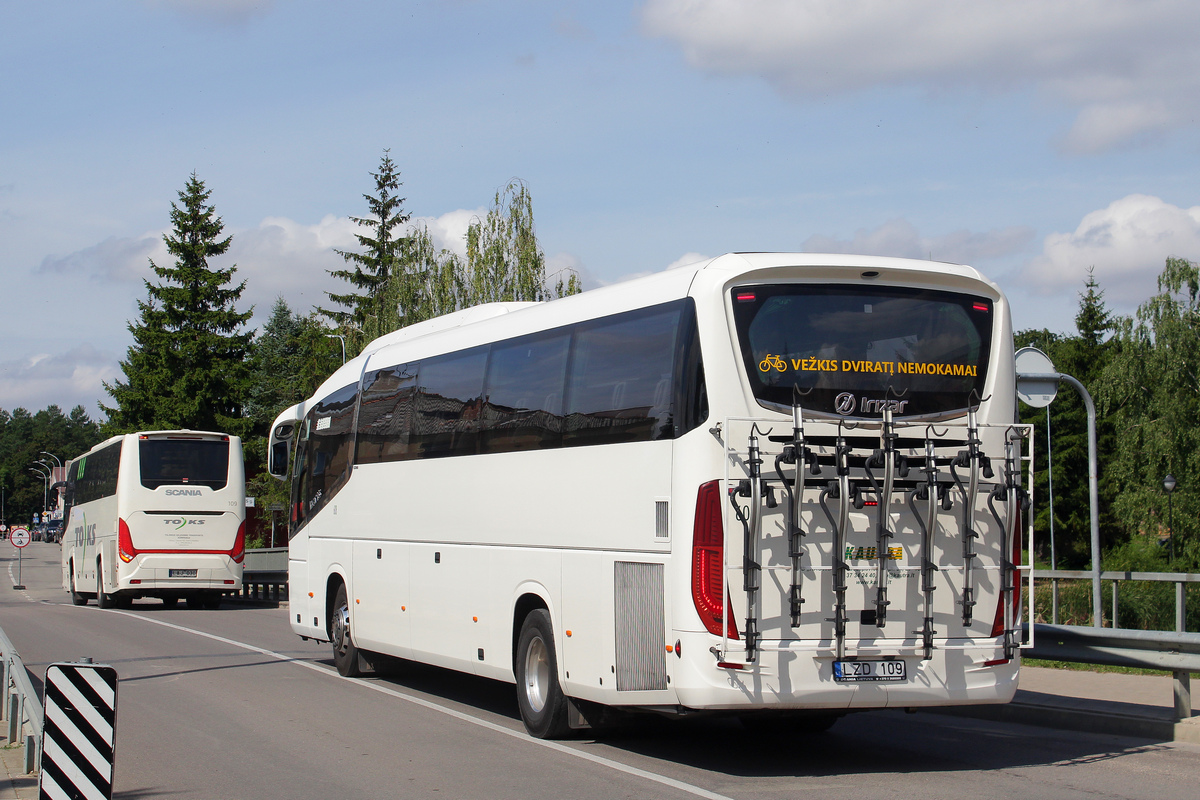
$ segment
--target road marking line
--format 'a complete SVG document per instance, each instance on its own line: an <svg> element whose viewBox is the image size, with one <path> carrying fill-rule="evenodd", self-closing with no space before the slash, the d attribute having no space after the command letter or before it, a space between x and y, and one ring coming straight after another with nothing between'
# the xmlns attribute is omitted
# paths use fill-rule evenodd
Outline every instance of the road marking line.
<svg viewBox="0 0 1200 800"><path fill-rule="evenodd" d="M525 733L471 715L367 680L352 678L344 678L329 668L253 645L195 629L125 611L112 610L108 613L118 614L205 638L272 658L280 661L293 663L325 675L348 681L384 694L510 737L514 739L588 761L639 778L664 785L707 800L734 800L729 797L700 787L568 746L558 742L534 738Z"/></svg>

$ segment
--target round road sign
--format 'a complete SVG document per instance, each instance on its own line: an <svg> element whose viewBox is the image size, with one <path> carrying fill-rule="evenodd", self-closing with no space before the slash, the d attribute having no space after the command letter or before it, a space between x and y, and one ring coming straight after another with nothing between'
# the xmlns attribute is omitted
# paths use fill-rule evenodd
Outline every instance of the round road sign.
<svg viewBox="0 0 1200 800"><path fill-rule="evenodd" d="M29 531L24 528L19 527L13 529L10 533L10 540L15 547L22 548L29 544L31 539Z"/></svg>
<svg viewBox="0 0 1200 800"><path fill-rule="evenodd" d="M1017 392L1019 399L1028 405L1037 408L1047 407L1055 398L1058 388L1058 380L1045 380L1046 376L1055 375L1057 371L1048 356L1035 347L1023 347L1015 353L1015 367L1017 375ZM1029 379L1027 375L1039 375L1042 379Z"/></svg>

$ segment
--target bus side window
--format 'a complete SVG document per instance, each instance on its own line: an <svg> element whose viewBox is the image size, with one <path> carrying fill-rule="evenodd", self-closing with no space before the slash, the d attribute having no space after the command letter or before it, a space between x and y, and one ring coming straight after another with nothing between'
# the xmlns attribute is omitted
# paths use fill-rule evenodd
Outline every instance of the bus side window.
<svg viewBox="0 0 1200 800"><path fill-rule="evenodd" d="M570 342L570 331L564 331L511 340L493 345L488 373L479 453L495 453L559 447L561 443L562 417L561 400Z"/></svg>
<svg viewBox="0 0 1200 800"><path fill-rule="evenodd" d="M673 437L672 409L675 392L663 390L662 380L672 380L683 304L677 304L618 315L578 326L567 390L567 403L563 442L566 446L654 440Z"/></svg>
<svg viewBox="0 0 1200 800"><path fill-rule="evenodd" d="M416 392L419 363L394 366L372 371L365 376L357 426L355 464L367 464L402 460L413 457L410 441L412 422L412 409Z"/></svg>
<svg viewBox="0 0 1200 800"><path fill-rule="evenodd" d="M475 454L477 446L477 436L482 406L483 383L489 348L484 346L422 361L412 429L411 444L421 458Z"/></svg>

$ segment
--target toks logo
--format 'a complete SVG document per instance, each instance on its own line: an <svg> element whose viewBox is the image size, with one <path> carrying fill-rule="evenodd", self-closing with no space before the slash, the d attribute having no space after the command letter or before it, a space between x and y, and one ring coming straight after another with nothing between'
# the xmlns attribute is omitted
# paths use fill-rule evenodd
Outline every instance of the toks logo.
<svg viewBox="0 0 1200 800"><path fill-rule="evenodd" d="M177 531L189 525L204 525L206 520L200 519L194 519L178 518L170 519L164 519L164 524L168 526L174 526Z"/></svg>
<svg viewBox="0 0 1200 800"><path fill-rule="evenodd" d="M89 545L95 545L96 529L97 525L94 523L90 525L86 522L86 515L82 515L81 524L74 527L73 532L75 540L75 546L80 547L85 547Z"/></svg>

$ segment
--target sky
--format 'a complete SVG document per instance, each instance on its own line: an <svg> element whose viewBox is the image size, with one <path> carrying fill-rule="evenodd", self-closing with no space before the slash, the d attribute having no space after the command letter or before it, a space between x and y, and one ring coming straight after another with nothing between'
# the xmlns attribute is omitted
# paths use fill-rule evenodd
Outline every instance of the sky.
<svg viewBox="0 0 1200 800"><path fill-rule="evenodd" d="M253 328L264 322L278 296L301 314L345 287L326 273L344 265L334 248L355 248L355 226L385 150L400 168L406 209L446 248L462 251L466 227L514 177L527 183L549 272L576 269L587 289L734 251L842 252L969 263L999 284L1011 300L1015 327L1072 333L1080 294L1091 269L1112 312L1131 315L1151 294L1168 255L1200 261L1200 46L1200 4L1190 0L692 0L443 0L434 3L393 0L0 0L0 410L83 407L102 420L103 383L119 379L152 260L165 265L170 208L192 173L205 183L233 247L212 266L236 266Z"/></svg>

